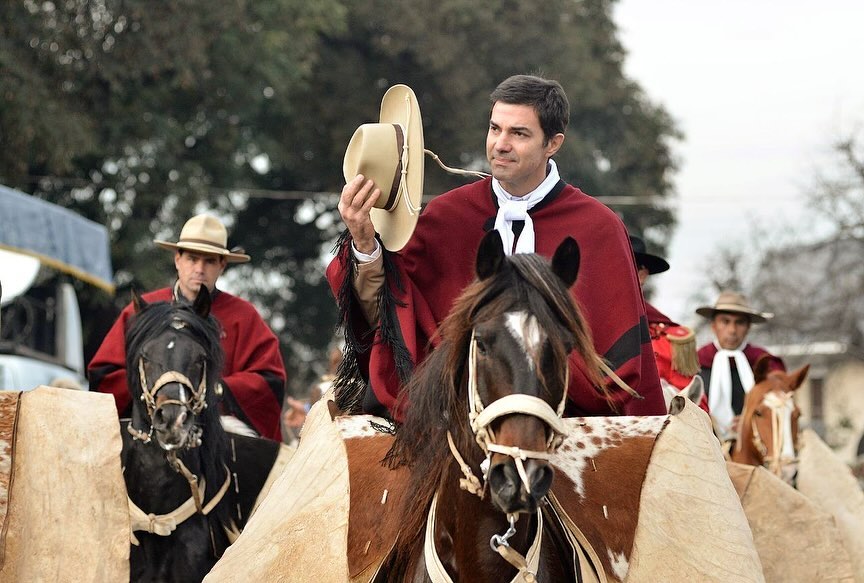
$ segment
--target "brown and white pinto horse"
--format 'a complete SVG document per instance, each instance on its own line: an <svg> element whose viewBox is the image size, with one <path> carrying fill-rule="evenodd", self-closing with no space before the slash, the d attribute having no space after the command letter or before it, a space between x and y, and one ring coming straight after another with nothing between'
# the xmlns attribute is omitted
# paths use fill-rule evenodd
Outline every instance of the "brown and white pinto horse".
<svg viewBox="0 0 864 583"><path fill-rule="evenodd" d="M568 383L568 354L575 349L593 372L602 366L591 344L588 329L568 289L576 279L580 254L574 239L567 238L558 248L550 264L538 255L528 254L505 257L499 234L493 230L481 241L476 264L477 279L464 292L440 328L441 343L418 370L403 395L410 404L404 424L398 430L388 458L393 466L406 466L411 470L401 528L390 560L380 574L385 581L509 581L521 576L526 580L549 581L576 580L570 552L550 535L537 508L552 484L554 473L549 461L567 431L561 419ZM599 384L599 371L590 380Z"/></svg>
<svg viewBox="0 0 864 583"><path fill-rule="evenodd" d="M730 457L733 462L765 467L788 483L793 483L797 467L797 450L799 410L794 400L794 393L802 384L809 369L809 364L791 373L780 371L768 371L770 357L762 356L754 366L754 386L747 394L738 427L738 436Z"/></svg>
<svg viewBox="0 0 864 583"><path fill-rule="evenodd" d="M763 581L750 532L705 413L689 403L679 404L676 416L561 418L571 350L582 356L591 381L598 382L600 363L569 289L578 273L578 248L571 238L558 247L551 263L536 255L504 256L499 235L493 232L481 242L476 265L477 281L469 285L439 329L441 342L414 374L402 396L410 405L401 427L369 415L340 415L338 388L311 408L295 455L242 535L208 575L207 583L243 580L386 582L565 581L616 583L643 581Z"/></svg>

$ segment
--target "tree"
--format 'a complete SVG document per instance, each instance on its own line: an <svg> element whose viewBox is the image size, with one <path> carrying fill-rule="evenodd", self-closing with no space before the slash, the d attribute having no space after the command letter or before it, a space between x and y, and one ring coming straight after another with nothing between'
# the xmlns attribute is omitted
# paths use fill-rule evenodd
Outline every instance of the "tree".
<svg viewBox="0 0 864 583"><path fill-rule="evenodd" d="M806 225L755 225L745 249L730 247L719 249L708 263L717 266L706 278L706 290L737 289L747 292L755 304L774 313L775 317L760 328L760 335L768 341L778 344L809 343L826 340L841 340L864 348L864 301L860 295L864 285L864 267L859 260L864 252L864 151L858 138L853 135L835 143L831 160L818 171L808 198L814 220Z"/></svg>
<svg viewBox="0 0 864 583"><path fill-rule="evenodd" d="M810 234L797 231L798 239L768 248L761 256L760 271L754 279L754 292L777 313L771 332L778 342L800 342L841 339L856 343L862 348L862 333L864 329L864 301L860 295L864 285L864 265L860 262L864 251L864 147L855 135L837 141L833 148L833 163L818 172L809 199L810 206L821 219L822 227L815 238Z"/></svg>
<svg viewBox="0 0 864 583"><path fill-rule="evenodd" d="M563 177L591 194L645 197L646 205L616 207L631 230L645 235L661 251L674 223L670 209L652 202L672 195L670 142L680 137L669 116L622 73L625 53L617 38L609 0L549 0L540 11L533 4L499 0L402 1L272 0L150 2L143 0L67 0L61 3L25 0L0 7L0 69L4 107L0 113L0 136L12 136L0 156L0 176L12 185L69 206L111 228L120 297L129 286L148 288L169 281L172 266L150 242L155 237L174 237L187 217L205 207L221 214L231 226L231 244L242 244L253 257L251 265L230 268L228 279L261 306L279 334L298 389L305 389L310 375L296 377L317 358L322 364L335 320L335 308L323 278L323 256L342 226L334 207L342 185L341 166L345 147L356 126L376 119L381 96L392 83L407 83L418 93L427 145L451 165L483 168L489 92L509 74L533 72L560 80L571 100L571 125L559 162ZM434 195L463 182L427 162L425 193Z"/></svg>
<svg viewBox="0 0 864 583"><path fill-rule="evenodd" d="M4 4L0 11L0 75L4 102L0 112L0 133L4 140L0 174L5 182L73 209L111 228L119 305L126 303L128 287L149 288L165 284L172 276L171 261L151 245L153 237L175 237L185 219L205 207L224 215L230 224L244 197L233 193L242 186L256 186L259 176L250 163L265 151L275 158L281 157L281 145L269 118L293 116L297 92L309 83L321 31L336 31L343 23L344 9L337 0L265 0L230 2L179 1L154 4L145 0L68 0L61 3L24 1Z"/></svg>

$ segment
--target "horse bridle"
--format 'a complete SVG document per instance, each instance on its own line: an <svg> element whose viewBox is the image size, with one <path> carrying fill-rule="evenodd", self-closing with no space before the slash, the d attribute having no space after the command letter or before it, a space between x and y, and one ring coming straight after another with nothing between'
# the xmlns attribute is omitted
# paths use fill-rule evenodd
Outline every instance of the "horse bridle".
<svg viewBox="0 0 864 583"><path fill-rule="evenodd" d="M179 371L171 370L162 373L151 386L148 381L145 367L144 356L138 358L138 371L142 393L139 399L145 404L150 421L150 430L146 433L133 427L131 423L126 427L130 434L136 439L149 443L152 439L154 415L163 407L172 404L184 407L194 416L200 414L206 407L207 369L205 361L201 380L196 388L188 377ZM168 399L157 405L156 398L159 390L171 383L177 383L181 386L180 399ZM200 429L194 426L187 441L187 447L196 447L201 444ZM181 320L175 319L170 325L176 329L181 329L186 326ZM191 399L186 400L184 388L188 389L191 394Z"/></svg>
<svg viewBox="0 0 864 583"><path fill-rule="evenodd" d="M490 469L490 461L493 453L499 453L513 458L526 491L530 493L530 486L523 462L529 459L550 460L566 437L568 431L563 419L569 376L569 366L565 371L564 388L561 400L555 410L544 400L534 396L523 394L510 394L495 400L487 406L483 403L477 388L477 342L473 329L469 345L468 366L468 383L469 422L476 442L486 455L483 465L483 483L479 480L459 453L449 430L447 434L449 449L459 465L464 477L459 480L460 488L474 494L483 499ZM545 451L526 450L516 446L505 446L498 444L491 426L495 420L510 414L520 414L533 416L544 422L550 429ZM508 539L515 534L516 514L507 513L509 527L503 535L492 535L489 546L519 571L517 578L527 582L534 581L539 559L542 542L542 513L538 513L538 523L534 539L525 557L509 546ZM434 582L451 582L434 546L434 524L438 498L436 493L427 520L424 555L428 573Z"/></svg>
<svg viewBox="0 0 864 583"><path fill-rule="evenodd" d="M763 465L767 465L774 475L781 476L783 466L791 465L797 462L797 456L790 457L783 457L783 450L785 432L782 427L782 420L781 415L784 410L794 410L794 394L790 392L775 391L766 394L762 402L771 410L772 438L772 455L768 456L768 449L759 431L754 417L755 411L751 418L752 443L763 459ZM794 436L790 434L788 438L794 440Z"/></svg>
<svg viewBox="0 0 864 583"><path fill-rule="evenodd" d="M131 421L127 426L127 430L135 440L139 440L146 444L152 440L154 417L162 407L172 404L184 407L194 416L199 414L206 408L207 370L205 361L202 376L197 389L187 375L175 370L164 371L151 386L148 382L144 356L138 358L138 371L142 393L139 399L145 404L150 421L150 430L146 433L133 427ZM177 526L195 513L206 515L221 501L231 482L231 473L225 465L226 479L222 486L207 505L203 505L205 486L203 478L199 481L198 476L191 472L178 456L175 447L169 447L159 443L160 447L166 450L166 459L173 468L186 479L190 486L191 496L184 504L170 513L163 515L146 514L127 496L132 522L132 543L138 544L134 531L142 530L163 536L169 536ZM168 399L157 405L156 398L160 390L170 383L177 383L181 386L180 399ZM184 445L187 449L202 445L202 429L196 425L192 427ZM172 327L179 330L187 325L176 317L171 323ZM187 400L184 388L190 391L192 398Z"/></svg>

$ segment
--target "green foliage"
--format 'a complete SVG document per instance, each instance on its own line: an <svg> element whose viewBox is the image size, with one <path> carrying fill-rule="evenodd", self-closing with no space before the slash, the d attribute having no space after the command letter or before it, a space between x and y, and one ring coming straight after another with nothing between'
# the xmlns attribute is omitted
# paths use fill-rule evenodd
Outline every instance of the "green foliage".
<svg viewBox="0 0 864 583"><path fill-rule="evenodd" d="M68 206L111 227L120 305L130 285L143 289L165 284L173 277L171 260L150 244L153 237L175 237L186 218L206 207L220 213L232 226L230 243L244 245L254 262L229 270L228 279L265 310L282 341L289 367L298 373L323 354L335 324L334 305L323 279L322 256L340 228L334 195L285 196L285 192L335 193L342 187L341 164L345 146L357 125L376 119L382 94L393 83L408 83L418 95L424 120L426 145L451 165L482 168L491 89L512 73L535 73L558 79L570 97L572 117L564 149L557 158L564 178L591 194L636 196L654 199L670 196L673 165L668 143L679 137L668 115L621 73L625 55L611 20L611 0L551 0L541 5L510 0L405 0L398 2L379 0L176 0L170 3L147 0L24 0L0 5L0 97L0 179L9 184ZM655 243L663 243L673 224L667 208L616 206L630 228L640 233L650 226ZM462 183L427 162L425 193L434 194ZM306 389L308 376L292 387Z"/></svg>

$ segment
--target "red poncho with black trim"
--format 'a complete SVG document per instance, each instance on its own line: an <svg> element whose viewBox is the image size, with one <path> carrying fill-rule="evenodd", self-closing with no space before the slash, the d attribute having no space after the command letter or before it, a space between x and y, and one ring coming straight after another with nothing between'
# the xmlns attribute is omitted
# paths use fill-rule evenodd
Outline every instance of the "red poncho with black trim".
<svg viewBox="0 0 864 583"><path fill-rule="evenodd" d="M550 258L564 237L571 236L578 242L581 254L579 275L572 289L593 334L595 349L627 384L642 395L642 399L633 398L610 381L612 403L605 400L580 372L581 360L571 355L571 377L567 415L661 415L665 409L647 326L644 303L635 271L628 235L622 222L609 208L560 180L547 197L529 212L534 224L536 252ZM475 259L480 240L493 227L498 205L491 189L491 179L487 178L448 192L432 200L425 209L407 246L392 257L404 291L400 291L389 274L387 284L400 304L395 307L400 331L413 363L421 362L436 342L435 332L463 290L475 277ZM368 380L378 401L399 418L399 414L393 410L400 387L392 350L381 338L379 329L370 350L356 355L361 374ZM327 275L336 298L348 271L350 245L345 244L328 268ZM362 315L347 313L346 320L356 338L363 338L369 331Z"/></svg>
<svg viewBox="0 0 864 583"><path fill-rule="evenodd" d="M221 342L226 356L221 381L225 391L222 409L248 423L263 437L281 440L280 417L286 377L278 340L250 302L219 290L214 296L211 311L222 327ZM108 333L88 366L90 389L114 395L119 415L128 415L131 398L126 381L125 328L133 310L132 304L126 306ZM165 288L142 295L145 302L173 301L172 288Z"/></svg>

